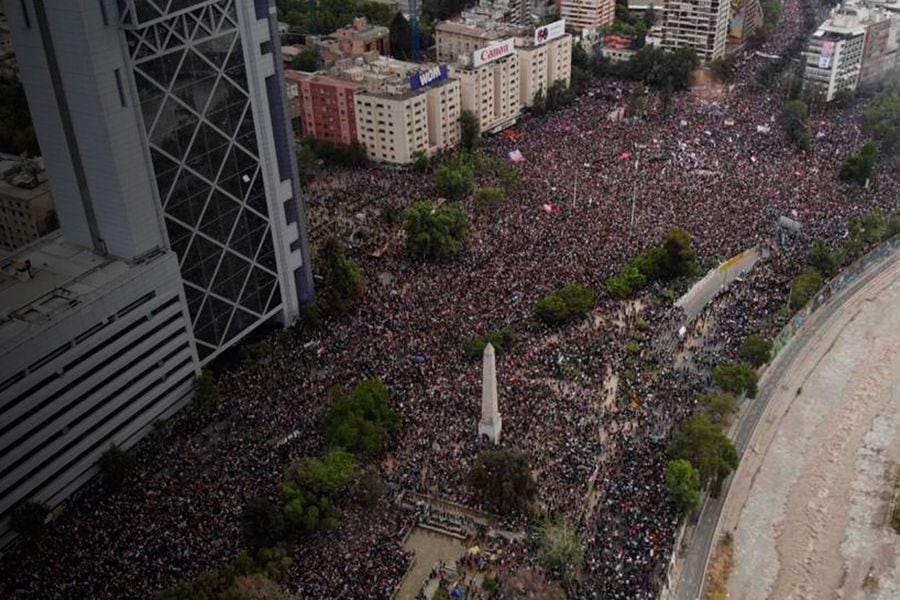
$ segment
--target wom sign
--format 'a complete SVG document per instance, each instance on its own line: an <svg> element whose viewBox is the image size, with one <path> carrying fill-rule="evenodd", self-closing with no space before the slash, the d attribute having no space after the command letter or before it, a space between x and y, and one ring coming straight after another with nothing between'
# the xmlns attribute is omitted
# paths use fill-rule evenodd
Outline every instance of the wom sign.
<svg viewBox="0 0 900 600"><path fill-rule="evenodd" d="M410 86L413 91L447 79L449 74L448 67L446 64L441 64L424 71L419 72L410 78Z"/></svg>

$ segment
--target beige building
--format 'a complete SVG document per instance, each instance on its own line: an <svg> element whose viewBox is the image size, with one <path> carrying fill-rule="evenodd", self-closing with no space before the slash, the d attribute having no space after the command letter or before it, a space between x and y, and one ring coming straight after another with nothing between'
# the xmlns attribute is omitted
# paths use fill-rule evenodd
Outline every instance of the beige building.
<svg viewBox="0 0 900 600"><path fill-rule="evenodd" d="M459 79L462 109L472 111L478 118L482 132L489 133L498 131L515 123L521 112L520 91L520 63L518 54L513 50L506 56L478 66L471 65L465 66L461 65L454 68L454 75Z"/></svg>
<svg viewBox="0 0 900 600"><path fill-rule="evenodd" d="M518 48L520 67L520 102L525 106L531 106L535 96L539 91L546 95L548 87L561 80L568 88L571 78L572 36L567 34L542 44L525 43Z"/></svg>
<svg viewBox="0 0 900 600"><path fill-rule="evenodd" d="M615 18L615 0L560 0L560 17L565 19L569 31L580 33L584 30L595 30L612 23Z"/></svg>
<svg viewBox="0 0 900 600"><path fill-rule="evenodd" d="M450 21L444 21L436 24L435 31L436 59L441 62L457 62L466 63L470 55L474 52L504 39L524 34L525 29L508 23L499 23L484 19L476 19L466 23Z"/></svg>
<svg viewBox="0 0 900 600"><path fill-rule="evenodd" d="M3 156L0 160L0 236L0 248L11 251L25 246L58 227L53 199L46 173L43 169L39 159L29 161L26 165L19 157Z"/></svg>
<svg viewBox="0 0 900 600"><path fill-rule="evenodd" d="M400 165L409 164L415 160L415 154L420 151L429 156L454 147L459 144L460 81L447 78L417 90L358 91L354 97L357 135L360 142L364 144L370 159L377 162Z"/></svg>
<svg viewBox="0 0 900 600"><path fill-rule="evenodd" d="M662 26L663 35L661 45L664 49L672 50L685 47L694 48L699 59L706 62L722 58L725 54L730 17L731 0L666 0Z"/></svg>

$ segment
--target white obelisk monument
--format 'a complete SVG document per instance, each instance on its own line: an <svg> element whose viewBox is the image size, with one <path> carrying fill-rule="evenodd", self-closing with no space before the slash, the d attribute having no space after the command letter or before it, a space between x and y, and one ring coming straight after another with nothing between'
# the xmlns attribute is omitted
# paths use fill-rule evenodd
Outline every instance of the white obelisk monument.
<svg viewBox="0 0 900 600"><path fill-rule="evenodd" d="M498 404L495 357L495 350L489 342L484 349L483 358L482 410L481 419L478 425L478 436L486 435L495 444L499 444L502 425Z"/></svg>

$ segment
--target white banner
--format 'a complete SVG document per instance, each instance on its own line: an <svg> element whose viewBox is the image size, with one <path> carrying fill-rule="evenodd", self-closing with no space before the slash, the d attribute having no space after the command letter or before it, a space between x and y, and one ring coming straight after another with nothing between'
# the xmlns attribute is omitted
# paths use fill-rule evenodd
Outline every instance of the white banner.
<svg viewBox="0 0 900 600"><path fill-rule="evenodd" d="M478 50L473 53L473 66L478 67L503 57L511 55L515 50L515 38L508 38L508 39L500 41Z"/></svg>
<svg viewBox="0 0 900 600"><path fill-rule="evenodd" d="M565 19L561 19L551 23L537 28L534 33L534 45L539 45L560 37L565 34Z"/></svg>

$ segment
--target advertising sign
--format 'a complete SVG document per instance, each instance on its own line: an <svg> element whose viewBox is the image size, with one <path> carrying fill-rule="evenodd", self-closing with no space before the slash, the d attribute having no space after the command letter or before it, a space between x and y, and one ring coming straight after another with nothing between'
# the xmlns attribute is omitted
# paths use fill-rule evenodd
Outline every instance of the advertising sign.
<svg viewBox="0 0 900 600"><path fill-rule="evenodd" d="M818 62L818 67L821 69L826 69L830 68L831 60L831 56L820 56Z"/></svg>
<svg viewBox="0 0 900 600"><path fill-rule="evenodd" d="M565 19L561 19L551 23L537 28L534 33L534 45L539 45L560 37L565 34Z"/></svg>
<svg viewBox="0 0 900 600"><path fill-rule="evenodd" d="M833 41L826 41L822 43L821 56L832 56L834 52L835 44Z"/></svg>
<svg viewBox="0 0 900 600"><path fill-rule="evenodd" d="M427 70L417 73L410 78L410 86L412 90L417 90L427 86L447 79L449 75L449 70L447 64L440 64Z"/></svg>
<svg viewBox="0 0 900 600"><path fill-rule="evenodd" d="M508 38L508 39L496 42L484 48L477 50L473 53L473 66L478 67L503 57L513 54L515 50L514 38Z"/></svg>

